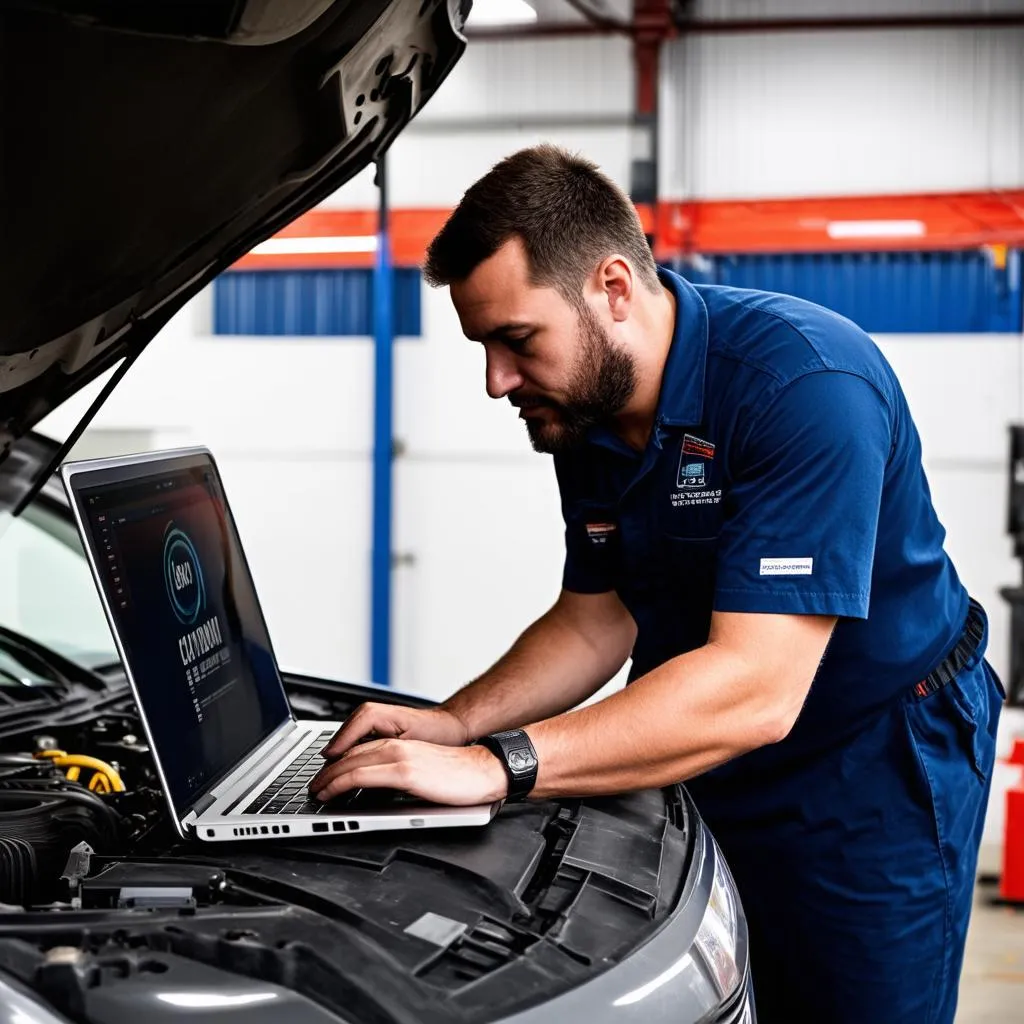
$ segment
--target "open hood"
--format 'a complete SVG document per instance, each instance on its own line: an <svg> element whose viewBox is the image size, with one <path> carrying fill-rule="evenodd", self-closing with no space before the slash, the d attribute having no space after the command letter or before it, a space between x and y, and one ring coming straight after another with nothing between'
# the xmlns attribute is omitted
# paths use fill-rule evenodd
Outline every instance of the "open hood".
<svg viewBox="0 0 1024 1024"><path fill-rule="evenodd" d="M470 0L186 0L14 0L0 10L0 131L2 139L0 211L5 267L0 279L0 463L15 441L62 401L123 357L138 353L188 299L248 250L333 192L379 155L436 90L465 49L461 31Z"/></svg>

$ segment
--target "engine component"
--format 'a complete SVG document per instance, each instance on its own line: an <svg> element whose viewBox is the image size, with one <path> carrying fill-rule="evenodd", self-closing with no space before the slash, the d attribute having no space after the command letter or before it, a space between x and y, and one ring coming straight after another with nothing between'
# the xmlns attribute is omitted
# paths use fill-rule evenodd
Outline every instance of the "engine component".
<svg viewBox="0 0 1024 1024"><path fill-rule="evenodd" d="M82 881L79 891L82 909L136 907L193 908L198 905L209 906L223 901L223 893L227 886L224 870L202 865L157 863L118 862L105 867L97 874Z"/></svg>
<svg viewBox="0 0 1024 1024"><path fill-rule="evenodd" d="M10 904L23 904L30 901L37 880L37 864L34 849L30 843L21 838L5 837L0 839L0 901Z"/></svg>
<svg viewBox="0 0 1024 1024"><path fill-rule="evenodd" d="M99 759L85 755L70 755L60 749L47 749L36 752L37 758L50 760L56 767L67 767L67 778L72 781L79 781L81 768L86 768L94 773L89 783L89 789L95 792L123 792L125 787L118 771L111 765Z"/></svg>
<svg viewBox="0 0 1024 1024"><path fill-rule="evenodd" d="M7 903L27 904L49 900L62 896L60 874L72 847L84 839L100 849L111 849L116 841L121 818L99 795L64 777L52 763L37 761L29 755L0 755L0 900Z"/></svg>

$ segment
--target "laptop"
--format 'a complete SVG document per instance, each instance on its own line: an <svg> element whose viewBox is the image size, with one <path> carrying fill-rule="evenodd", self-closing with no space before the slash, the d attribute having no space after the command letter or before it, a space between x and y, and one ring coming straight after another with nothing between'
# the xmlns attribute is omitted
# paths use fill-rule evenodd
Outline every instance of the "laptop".
<svg viewBox="0 0 1024 1024"><path fill-rule="evenodd" d="M108 621L133 692L176 829L182 837L213 841L255 840L401 829L477 826L490 822L502 802L464 807L432 805L393 791L356 791L324 804L308 795L308 782L324 763L319 753L342 723L296 719L289 706L260 605L216 464L207 448L191 449L63 464L60 472Z"/></svg>

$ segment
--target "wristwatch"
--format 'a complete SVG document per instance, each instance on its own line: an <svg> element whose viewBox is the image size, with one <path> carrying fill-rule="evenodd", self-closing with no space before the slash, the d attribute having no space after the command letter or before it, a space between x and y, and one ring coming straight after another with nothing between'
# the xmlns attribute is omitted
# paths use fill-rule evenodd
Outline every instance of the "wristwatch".
<svg viewBox="0 0 1024 1024"><path fill-rule="evenodd" d="M502 763L509 780L506 802L516 802L524 800L534 787L538 772L538 760L536 752L527 734L521 729L498 732L481 737L477 743L491 751Z"/></svg>

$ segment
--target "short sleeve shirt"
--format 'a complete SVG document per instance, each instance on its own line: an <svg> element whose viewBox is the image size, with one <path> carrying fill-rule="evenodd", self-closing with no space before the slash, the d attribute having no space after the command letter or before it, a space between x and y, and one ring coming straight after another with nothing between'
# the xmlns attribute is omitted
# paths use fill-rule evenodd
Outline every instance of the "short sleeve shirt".
<svg viewBox="0 0 1024 1024"><path fill-rule="evenodd" d="M879 706L929 673L955 644L967 613L968 597L943 546L945 534L933 507L922 463L919 437L895 375L872 340L852 322L824 308L788 296L717 286L695 286L665 269L658 276L676 299L676 322L651 437L644 452L636 452L605 428L594 428L582 448L555 458L566 532L565 589L582 592L616 591L638 624L631 679L707 641L713 611L837 616L837 627L802 716L813 721L845 720Z"/></svg>

